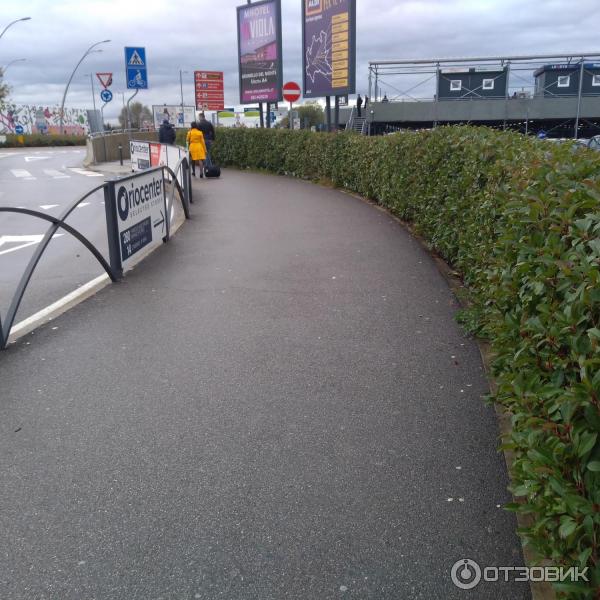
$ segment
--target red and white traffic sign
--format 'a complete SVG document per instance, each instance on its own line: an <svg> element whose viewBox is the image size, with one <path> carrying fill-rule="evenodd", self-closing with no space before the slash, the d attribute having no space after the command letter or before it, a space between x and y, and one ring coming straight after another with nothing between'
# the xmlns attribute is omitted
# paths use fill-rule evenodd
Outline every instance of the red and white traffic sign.
<svg viewBox="0 0 600 600"><path fill-rule="evenodd" d="M301 95L301 88L297 83L293 82L286 82L283 87L283 96L286 101L291 103L296 101L300 99Z"/></svg>
<svg viewBox="0 0 600 600"><path fill-rule="evenodd" d="M102 73L95 73L98 78L102 86L106 89L112 85L112 73L106 72Z"/></svg>

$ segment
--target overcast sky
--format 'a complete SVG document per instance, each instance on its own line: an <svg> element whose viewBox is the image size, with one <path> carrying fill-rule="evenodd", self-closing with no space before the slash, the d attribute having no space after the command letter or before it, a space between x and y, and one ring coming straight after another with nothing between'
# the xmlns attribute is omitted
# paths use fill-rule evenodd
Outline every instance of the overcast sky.
<svg viewBox="0 0 600 600"><path fill-rule="evenodd" d="M95 42L110 38L110 43L102 45L103 52L89 55L79 68L70 87L66 105L91 109L92 97L89 73L112 71L114 75L113 91L115 98L105 111L105 117L114 118L119 112L125 90L123 46L146 46L150 89L139 93L136 99L148 104L180 104L179 69L184 70L184 102L193 105L193 69L224 70L226 84L225 105L237 105L238 99L236 9L241 0L179 0L168 2L161 0L30 0L16 1L0 0L0 30L14 19L30 16L32 20L14 24L0 40L0 66L20 57L27 60L9 66L5 79L12 89L11 100L20 103L51 105L59 104L70 73L87 48ZM357 0L357 91L364 93L367 89L368 61L374 59L501 55L505 54L599 51L598 26L600 19L600 1L594 0ZM301 0L282 0L284 81L301 81Z"/></svg>

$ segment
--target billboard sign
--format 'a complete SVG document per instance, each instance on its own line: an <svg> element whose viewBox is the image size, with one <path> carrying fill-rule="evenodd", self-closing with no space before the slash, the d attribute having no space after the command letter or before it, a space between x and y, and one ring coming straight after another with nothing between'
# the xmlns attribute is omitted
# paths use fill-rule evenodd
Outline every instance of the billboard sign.
<svg viewBox="0 0 600 600"><path fill-rule="evenodd" d="M281 11L280 0L264 0L250 5L246 4L237 8L238 46L239 75L240 85L240 104L246 104L260 102L276 102L281 100L282 74L281 21Z"/></svg>
<svg viewBox="0 0 600 600"><path fill-rule="evenodd" d="M196 120L195 108L192 106L184 106L182 111L181 105L153 105L152 110L154 126L157 130L165 119L174 127L179 128L190 127L192 122Z"/></svg>
<svg viewBox="0 0 600 600"><path fill-rule="evenodd" d="M303 10L303 79L304 97L310 98L337 95L355 94L356 30L356 0L337 0L333 2L326 0L302 0Z"/></svg>
<svg viewBox="0 0 600 600"><path fill-rule="evenodd" d="M195 96L196 110L222 110L224 107L224 74L220 71L194 71Z"/></svg>

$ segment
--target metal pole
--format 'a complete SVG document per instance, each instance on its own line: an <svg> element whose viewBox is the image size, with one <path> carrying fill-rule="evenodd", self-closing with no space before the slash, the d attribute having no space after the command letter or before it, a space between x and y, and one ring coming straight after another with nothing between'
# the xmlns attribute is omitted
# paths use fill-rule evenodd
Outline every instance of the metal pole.
<svg viewBox="0 0 600 600"><path fill-rule="evenodd" d="M110 42L110 40L104 40L94 44L88 48L74 68L68 81L62 98L61 106L59 116L59 130L61 134L63 133L64 111L64 106L68 90L71 82L79 66L87 56L91 53L92 49L101 44Z"/></svg>
<svg viewBox="0 0 600 600"><path fill-rule="evenodd" d="M434 98L434 118L433 127L436 128L438 124L439 95L440 82L441 72L440 65L441 64L437 63L436 70L436 92Z"/></svg>
<svg viewBox="0 0 600 600"><path fill-rule="evenodd" d="M290 129L292 130L294 129L293 122L293 117L292 113L293 109L293 104L291 101L289 104L289 112L288 119L289 123L288 124Z"/></svg>
<svg viewBox="0 0 600 600"><path fill-rule="evenodd" d="M580 71L579 75L578 98L577 111L575 125L574 138L578 140L578 132L581 110L582 92L584 72L584 57L582 57Z"/></svg>
<svg viewBox="0 0 600 600"><path fill-rule="evenodd" d="M511 64L508 60L506 68L506 76L505 99L505 111L503 125L503 130L506 130L507 124L508 111L509 93L509 81Z"/></svg>
<svg viewBox="0 0 600 600"><path fill-rule="evenodd" d="M271 105L270 102L267 102L266 105L266 127L269 128L271 127L271 121L270 114L271 110L270 109Z"/></svg>
<svg viewBox="0 0 600 600"><path fill-rule="evenodd" d="M18 22L23 21L31 20L31 17L26 17L24 18L16 19L7 25L0 34L0 38L2 38L2 37L9 28L13 25Z"/></svg>
<svg viewBox="0 0 600 600"><path fill-rule="evenodd" d="M95 92L93 80L93 73L90 73L90 78L92 93L93 103L93 105L94 115L96 111L95 95Z"/></svg>
<svg viewBox="0 0 600 600"><path fill-rule="evenodd" d="M372 93L372 68L370 65L369 69L368 84L368 92L369 98L373 99Z"/></svg>
<svg viewBox="0 0 600 600"><path fill-rule="evenodd" d="M130 103L132 99L136 96L139 91L139 87L135 92L127 101L127 127L128 131L129 139L131 139L131 127L132 123L131 122Z"/></svg>
<svg viewBox="0 0 600 600"><path fill-rule="evenodd" d="M326 96L326 117L327 131L330 132L331 130L331 103L330 96Z"/></svg>
<svg viewBox="0 0 600 600"><path fill-rule="evenodd" d="M259 103L260 122L260 127L263 128L264 128L264 123L263 106L263 102Z"/></svg>
<svg viewBox="0 0 600 600"><path fill-rule="evenodd" d="M338 130L339 120L339 96L335 95L334 114L334 130Z"/></svg>
<svg viewBox="0 0 600 600"><path fill-rule="evenodd" d="M182 118L184 122L184 126L185 125L184 112L184 99L183 92L182 73L183 75L181 68L179 72L180 74L180 82L181 102L181 108Z"/></svg>
<svg viewBox="0 0 600 600"><path fill-rule="evenodd" d="M106 105L104 102L101 108L101 115L102 133L103 133L102 137L103 141L104 157L104 162L107 162L107 151L106 138L104 129L104 125L103 112Z"/></svg>
<svg viewBox="0 0 600 600"><path fill-rule="evenodd" d="M26 59L25 58L21 58L19 59L15 59L6 64L4 67L1 67L1 71L3 76L5 75L8 68L10 66L13 64L18 63L16 62L26 61Z"/></svg>

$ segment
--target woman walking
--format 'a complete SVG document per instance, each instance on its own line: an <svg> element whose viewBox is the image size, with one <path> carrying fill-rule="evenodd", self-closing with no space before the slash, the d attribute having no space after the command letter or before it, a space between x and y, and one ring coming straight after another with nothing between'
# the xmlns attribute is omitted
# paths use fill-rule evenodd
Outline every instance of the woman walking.
<svg viewBox="0 0 600 600"><path fill-rule="evenodd" d="M196 176L196 167L198 164L199 170L199 176L203 178L204 162L206 158L206 146L203 133L199 130L196 122L193 122L187 136L187 140L192 168L192 174Z"/></svg>

